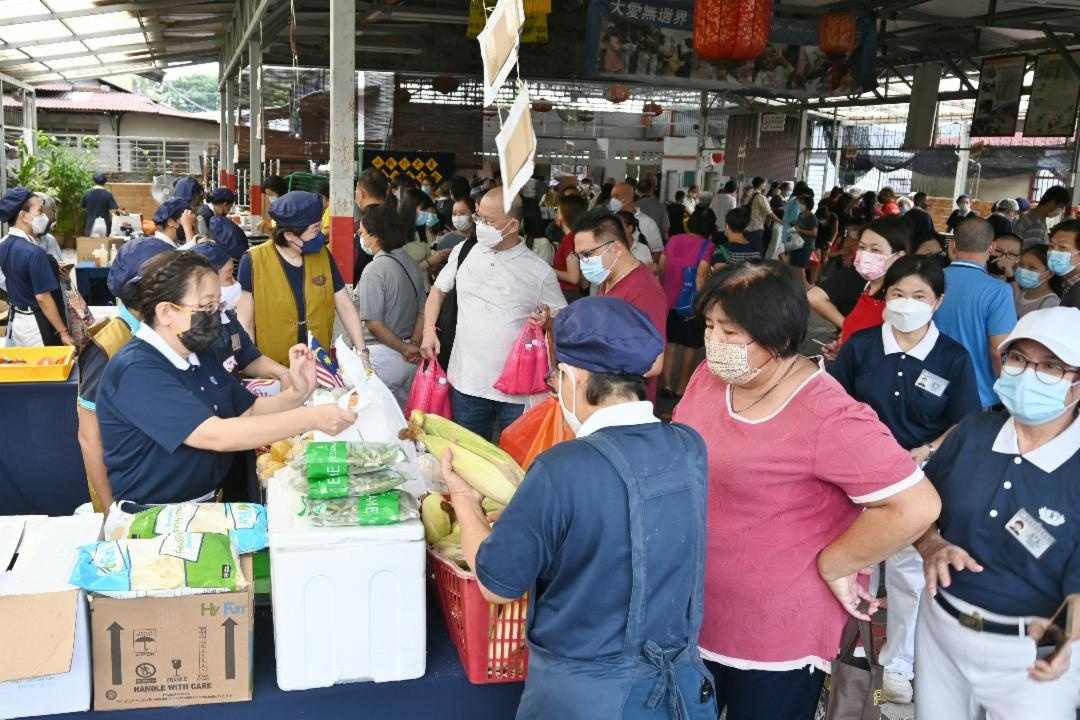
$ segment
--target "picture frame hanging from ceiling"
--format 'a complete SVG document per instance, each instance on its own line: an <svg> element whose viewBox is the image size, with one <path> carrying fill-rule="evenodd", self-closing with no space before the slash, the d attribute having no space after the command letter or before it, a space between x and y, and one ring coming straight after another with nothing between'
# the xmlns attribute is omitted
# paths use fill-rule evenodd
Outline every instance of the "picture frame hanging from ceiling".
<svg viewBox="0 0 1080 720"><path fill-rule="evenodd" d="M503 194L505 211L509 212L514 199L532 176L535 166L537 140L531 118L531 106L527 85L522 83L518 95L508 113L507 117L495 139L499 159L501 176L506 186L506 190Z"/></svg>
<svg viewBox="0 0 1080 720"><path fill-rule="evenodd" d="M1038 55L1023 131L1025 137L1072 137L1075 130L1077 113L1080 108L1080 78L1076 77L1065 58L1059 52ZM1080 51L1071 52L1074 62L1080 63Z"/></svg>
<svg viewBox="0 0 1080 720"><path fill-rule="evenodd" d="M521 30L524 24L525 18L522 0L500 0L488 18L484 28L476 38L480 48L483 68L484 106L488 107L494 103L499 91L518 62L518 54Z"/></svg>
<svg viewBox="0 0 1080 720"><path fill-rule="evenodd" d="M1011 55L984 59L981 69L975 109L969 133L970 137L1012 136L1016 133L1020 102L1027 61L1026 55Z"/></svg>

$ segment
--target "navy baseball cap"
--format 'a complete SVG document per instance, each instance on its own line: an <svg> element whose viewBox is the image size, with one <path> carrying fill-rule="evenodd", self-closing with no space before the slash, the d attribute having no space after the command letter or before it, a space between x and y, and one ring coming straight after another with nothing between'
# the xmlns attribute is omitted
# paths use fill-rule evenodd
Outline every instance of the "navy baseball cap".
<svg viewBox="0 0 1080 720"><path fill-rule="evenodd" d="M202 185L194 178L190 177L182 177L176 183L174 187L173 197L178 198L185 198L189 205L195 196L203 191Z"/></svg>
<svg viewBox="0 0 1080 720"><path fill-rule="evenodd" d="M288 228L302 229L321 221L323 214L322 198L317 194L304 191L291 191L274 200L271 204L269 214L279 227Z"/></svg>
<svg viewBox="0 0 1080 720"><path fill-rule="evenodd" d="M110 292L117 297L122 297L122 290L129 282L137 282L140 276L140 269L147 261L161 253L176 250L172 246L157 237L151 236L146 236L130 240L120 247L116 259L110 267L107 279L107 286Z"/></svg>
<svg viewBox="0 0 1080 720"><path fill-rule="evenodd" d="M209 197L210 204L229 203L236 203L236 194L230 189L226 187L218 187L212 191Z"/></svg>
<svg viewBox="0 0 1080 720"><path fill-rule="evenodd" d="M1030 202L1025 198L1021 197L1017 197L1015 200L1021 212L1026 212L1030 210L1031 206Z"/></svg>
<svg viewBox="0 0 1080 720"><path fill-rule="evenodd" d="M6 222L10 223L14 222L23 206L34 193L27 188L19 186L8 190L0 200L0 219Z"/></svg>
<svg viewBox="0 0 1080 720"><path fill-rule="evenodd" d="M226 247L212 240L208 240L197 243L192 250L194 252L203 256L208 260L215 271L219 270L232 258Z"/></svg>
<svg viewBox="0 0 1080 720"><path fill-rule="evenodd" d="M107 180L107 176L103 173L98 173L93 176L93 180L96 184L101 185L106 184Z"/></svg>
<svg viewBox="0 0 1080 720"><path fill-rule="evenodd" d="M561 311L555 318L553 325L556 360L571 366L599 373L644 376L664 350L664 341L655 327L645 314L624 300L610 297L587 297L576 302Z"/></svg>
<svg viewBox="0 0 1080 720"><path fill-rule="evenodd" d="M153 221L158 225L164 225L168 219L178 219L190 206L190 198L183 198L174 196L162 203L154 214Z"/></svg>

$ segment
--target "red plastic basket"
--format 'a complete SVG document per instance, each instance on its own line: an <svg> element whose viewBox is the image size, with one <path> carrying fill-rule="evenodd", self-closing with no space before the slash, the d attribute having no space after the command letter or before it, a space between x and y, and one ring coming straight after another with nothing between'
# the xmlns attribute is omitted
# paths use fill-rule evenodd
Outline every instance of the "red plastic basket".
<svg viewBox="0 0 1080 720"><path fill-rule="evenodd" d="M523 681L527 675L528 653L525 643L527 596L505 605L493 605L484 599L475 576L460 569L456 564L429 550L430 568L447 628L469 681L474 684L491 684Z"/></svg>

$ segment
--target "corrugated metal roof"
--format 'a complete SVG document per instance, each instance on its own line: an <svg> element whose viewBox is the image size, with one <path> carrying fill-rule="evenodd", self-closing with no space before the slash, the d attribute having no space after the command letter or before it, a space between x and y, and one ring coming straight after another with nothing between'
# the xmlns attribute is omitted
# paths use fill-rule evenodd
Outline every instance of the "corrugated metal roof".
<svg viewBox="0 0 1080 720"><path fill-rule="evenodd" d="M208 122L216 122L200 115L184 112L156 102L150 98L139 94L120 91L110 91L100 92L81 90L71 90L55 96L39 95L36 99L37 110L64 112L137 113L173 117ZM4 95L4 105L14 107L20 103L15 98Z"/></svg>

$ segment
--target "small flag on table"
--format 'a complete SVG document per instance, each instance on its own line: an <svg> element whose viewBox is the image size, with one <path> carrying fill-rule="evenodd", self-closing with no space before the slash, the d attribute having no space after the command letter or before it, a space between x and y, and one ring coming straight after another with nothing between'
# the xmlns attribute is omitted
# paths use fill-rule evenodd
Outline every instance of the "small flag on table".
<svg viewBox="0 0 1080 720"><path fill-rule="evenodd" d="M313 334L309 333L308 345L315 355L316 365L316 381L319 386L328 389L332 389L345 387L345 383L340 375L338 365L331 357L327 350L323 348Z"/></svg>

